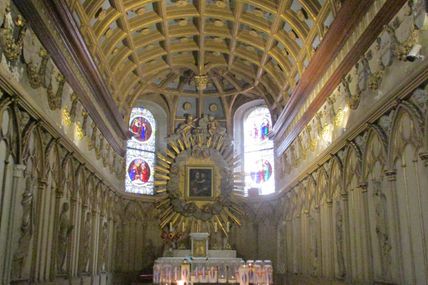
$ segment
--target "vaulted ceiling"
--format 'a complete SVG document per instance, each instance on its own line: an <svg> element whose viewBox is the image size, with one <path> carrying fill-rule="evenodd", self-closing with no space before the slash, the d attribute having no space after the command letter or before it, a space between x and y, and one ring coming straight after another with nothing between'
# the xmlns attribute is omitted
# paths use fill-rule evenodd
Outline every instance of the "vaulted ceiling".
<svg viewBox="0 0 428 285"><path fill-rule="evenodd" d="M264 0L260 1L214 0L160 0L156 1L126 0L68 0L68 7L103 77L107 82L115 101L121 110L126 113L136 100L147 94L162 94L166 96L223 96L235 101L233 97L241 95L258 98L264 98L270 107L280 112L288 100L292 89L297 83L326 32L334 19L335 7L332 0ZM204 90L196 88L195 79L196 75L207 75L207 85Z"/></svg>
<svg viewBox="0 0 428 285"><path fill-rule="evenodd" d="M281 138L285 145L289 144L305 126L342 78L356 63L388 22L406 0L379 1L385 4L352 48L347 45L348 39L365 18L367 12L377 0L156 0L67 0L63 1L35 0L22 1L14 0L15 4L19 8L78 96L96 122L102 132L112 144L120 145L127 136L127 117L131 108L139 99L160 100L171 114L175 113L177 103L181 97L207 98L211 96L220 96L225 111L227 124L231 124L233 113L241 104L250 100L262 98L270 108L275 122L273 133L278 137L283 137L283 130L290 126L304 106L306 111L292 127L293 131L285 138ZM332 70L331 65L345 47L349 51ZM324 85L309 104L307 100L321 80ZM206 88L199 88L198 77L207 79Z"/></svg>

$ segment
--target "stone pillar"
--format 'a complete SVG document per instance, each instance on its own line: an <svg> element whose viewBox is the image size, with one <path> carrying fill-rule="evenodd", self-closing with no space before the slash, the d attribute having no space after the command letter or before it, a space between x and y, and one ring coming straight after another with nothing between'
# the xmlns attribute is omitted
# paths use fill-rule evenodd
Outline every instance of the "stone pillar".
<svg viewBox="0 0 428 285"><path fill-rule="evenodd" d="M34 230L33 237L33 246L32 257L33 263L32 261L31 267L30 280L36 280L38 274L37 270L38 266L37 267L38 262L37 259L38 241L40 236L39 232L41 228L40 227L40 222L39 224ZM42 178L39 178L38 182L37 193L37 197L35 213L36 216L35 219L40 219L41 211L42 200L47 186L47 180Z"/></svg>
<svg viewBox="0 0 428 285"><path fill-rule="evenodd" d="M349 212L348 197L348 193L343 193L341 194L343 209L343 237L344 235L343 243L342 247L344 251L344 266L345 280L351 281L352 277L351 255L350 238L350 231Z"/></svg>
<svg viewBox="0 0 428 285"><path fill-rule="evenodd" d="M18 228L19 222L18 218L16 214L16 207L17 201L22 194L25 186L24 179L24 175L25 165L19 164L15 164L13 170L13 175L11 196L8 220L6 245L4 257L5 263L5 267L3 279L3 284L9 284L11 276L10 276L12 264L13 254L16 246L15 241L16 241L15 234Z"/></svg>
<svg viewBox="0 0 428 285"><path fill-rule="evenodd" d="M396 184L396 172L395 168L390 170L386 170L385 173L389 186L389 190L391 191L391 198L394 211L392 212L394 219L393 226L393 230L395 242L397 246L397 255L398 253L397 264L400 278L401 282L399 283L404 283L404 276L402 264L403 256L401 246L399 215L398 208L399 210L398 202Z"/></svg>
<svg viewBox="0 0 428 285"><path fill-rule="evenodd" d="M330 255L329 266L329 270L327 278L331 279L332 281L335 277L335 254L333 248L335 246L334 241L334 234L333 234L335 231L334 227L333 210L333 201L329 198L327 201L327 206L330 230L331 235L330 236L330 250L331 248Z"/></svg>
<svg viewBox="0 0 428 285"><path fill-rule="evenodd" d="M428 167L428 152L421 152L419 155L421 159L424 163L424 166L427 167Z"/></svg>
<svg viewBox="0 0 428 285"><path fill-rule="evenodd" d="M78 238L78 234L80 233L79 228L80 230L79 223L76 219L77 212L78 212L76 207L77 203L77 199L76 195L78 195L74 193L71 195L70 216L70 221L71 221L76 224L75 225L74 230L71 236L69 244L67 249L69 254L67 260L68 275L71 277L75 276L75 269L73 264L75 264L74 261L77 256L74 255L75 251L72 249L76 246ZM81 220L80 223L81 225Z"/></svg>
<svg viewBox="0 0 428 285"><path fill-rule="evenodd" d="M364 232L366 233L364 236L364 242L366 246L366 250L365 255L367 257L366 262L363 266L365 269L368 275L368 280L364 280L364 281L373 280L374 273L373 270L373 260L371 251L372 249L371 241L370 222L369 217L368 194L368 187L367 183L362 183L357 187L360 189L362 197L363 205L363 210L362 208L363 213L364 225Z"/></svg>

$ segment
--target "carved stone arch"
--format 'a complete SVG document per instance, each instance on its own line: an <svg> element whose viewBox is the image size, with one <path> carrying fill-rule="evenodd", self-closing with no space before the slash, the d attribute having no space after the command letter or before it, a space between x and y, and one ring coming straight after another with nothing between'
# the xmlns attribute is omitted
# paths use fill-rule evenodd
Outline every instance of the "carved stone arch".
<svg viewBox="0 0 428 285"><path fill-rule="evenodd" d="M62 187L61 191L62 191L71 198L76 198L76 189L75 176L74 163L73 153L67 153L63 159L61 165L61 170L62 168L61 175L61 179L62 185L59 187ZM67 192L64 191L65 189Z"/></svg>
<svg viewBox="0 0 428 285"><path fill-rule="evenodd" d="M320 202L324 201L327 202L331 201L331 197L328 188L329 174L328 176L327 172L323 166L321 166L317 171L317 182L318 180L317 187L317 191L319 199Z"/></svg>
<svg viewBox="0 0 428 285"><path fill-rule="evenodd" d="M92 192L91 194L90 192L90 202L92 206L93 210L98 211L100 210L100 198L99 200L102 185L102 181L97 177L96 176L95 185L95 186Z"/></svg>
<svg viewBox="0 0 428 285"><path fill-rule="evenodd" d="M86 180L86 184L83 188L81 192L82 202L86 205L88 206L91 205L90 200L91 194L94 190L95 192L95 174L91 172L87 175Z"/></svg>
<svg viewBox="0 0 428 285"><path fill-rule="evenodd" d="M349 186L352 180L352 176L357 175L357 184L361 183L362 173L362 154L360 149L355 142L352 141L347 144L344 165L344 190L349 189L348 185Z"/></svg>
<svg viewBox="0 0 428 285"><path fill-rule="evenodd" d="M424 131L423 126L423 117L420 112L418 108L411 102L403 101L397 107L395 112L393 116L392 123L390 130L388 145L387 163L389 168L392 169L395 162L404 148L409 144L413 145L416 152L418 152L423 146L423 135ZM403 137L399 138L396 136L400 135L400 125L401 121L405 116L409 116L410 121L414 125L406 126L404 129L408 132L409 138ZM418 153L415 153L415 157L417 157ZM401 133L402 137L406 134ZM398 145L399 141L403 144Z"/></svg>
<svg viewBox="0 0 428 285"><path fill-rule="evenodd" d="M45 154L45 159L46 157L44 171L45 169L44 175L44 179L48 179L50 172L52 175L52 179L55 184L55 187L59 187L60 183L60 168L61 162L60 158L58 142L57 139L53 139L51 140L50 140L46 147Z"/></svg>
<svg viewBox="0 0 428 285"><path fill-rule="evenodd" d="M310 194L309 209L313 208L313 207L317 208L319 205L320 200L319 193L317 190L317 184L313 174L309 174L307 178L308 181L307 186L308 190Z"/></svg>
<svg viewBox="0 0 428 285"><path fill-rule="evenodd" d="M330 173L328 191L331 198L340 196L340 195L344 194L344 188L343 181L344 183L343 174L343 166L342 162L338 156L337 155L333 155L331 159L330 169Z"/></svg>
<svg viewBox="0 0 428 285"><path fill-rule="evenodd" d="M129 200L124 209L124 216L125 220L129 220L129 221L133 220L138 221L138 220L142 221L143 219L143 210L141 206L138 202L130 200Z"/></svg>
<svg viewBox="0 0 428 285"><path fill-rule="evenodd" d="M79 163L76 169L75 174L76 180L75 178L76 195L78 195L81 200L82 200L84 193L85 191L86 193L87 181L86 183L87 177L87 170L85 166L85 164Z"/></svg>
<svg viewBox="0 0 428 285"><path fill-rule="evenodd" d="M273 218L274 214L274 208L272 204L268 201L263 201L258 207L256 213L256 221L259 223L268 223Z"/></svg>
<svg viewBox="0 0 428 285"><path fill-rule="evenodd" d="M37 173L37 177L43 177L45 165L45 160L43 142L42 136L40 128L40 121L30 121L24 129L22 137L22 144L21 148L22 158L21 162L25 165L28 165L28 159L33 155L32 153L34 150L34 168ZM29 145L34 142L33 146Z"/></svg>
<svg viewBox="0 0 428 285"><path fill-rule="evenodd" d="M297 211L298 215L301 215L303 213L305 205L305 190L302 183L301 182L297 185L296 192L296 201Z"/></svg>
<svg viewBox="0 0 428 285"><path fill-rule="evenodd" d="M306 177L301 183L302 206L302 210L305 212L309 212L313 198L313 192L310 191L308 183L308 178Z"/></svg>
<svg viewBox="0 0 428 285"><path fill-rule="evenodd" d="M249 205L247 204L249 203L243 203L242 205L242 209L244 213L244 218L249 221L254 221L256 218L256 212L254 208Z"/></svg>
<svg viewBox="0 0 428 285"><path fill-rule="evenodd" d="M19 125L19 121L17 117L16 103L13 99L9 97L0 102L0 128L3 124L3 120L4 112L8 112L8 132L4 137L1 131L0 135L7 147L8 152L7 157L12 157L15 164L16 163L22 163L22 156L21 151L22 142L20 130Z"/></svg>
<svg viewBox="0 0 428 285"><path fill-rule="evenodd" d="M387 153L387 148L388 142L387 137L383 130L380 126L374 124L370 124L368 128L368 133L367 138L365 142L364 151L362 159L362 182L366 182L368 178L369 172L372 168L376 161L378 161L385 166ZM372 148L376 145L377 140L380 149L377 151ZM374 154L379 153L379 156Z"/></svg>
<svg viewBox="0 0 428 285"><path fill-rule="evenodd" d="M100 210L102 214L102 215L106 216L107 208L107 199L108 189L106 185L104 184L102 184L100 194Z"/></svg>

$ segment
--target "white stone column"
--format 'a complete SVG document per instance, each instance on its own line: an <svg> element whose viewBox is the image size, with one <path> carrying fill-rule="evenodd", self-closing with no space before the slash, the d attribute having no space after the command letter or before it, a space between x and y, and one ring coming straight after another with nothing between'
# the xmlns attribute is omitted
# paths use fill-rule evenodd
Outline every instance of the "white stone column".
<svg viewBox="0 0 428 285"><path fill-rule="evenodd" d="M24 179L24 175L25 165L20 164L16 164L13 169L13 173L12 188L10 203L7 231L6 245L4 258L5 262L5 267L3 279L3 284L10 284L10 277L13 255L16 246L16 242L15 234L20 225L19 220L16 214L17 201L19 201L19 196L23 193L23 189L25 186Z"/></svg>
<svg viewBox="0 0 428 285"><path fill-rule="evenodd" d="M369 210L368 193L368 187L367 183L362 183L358 186L361 191L363 206L363 210L362 208L363 213L364 225L363 223L364 231L365 235L364 236L366 246L364 254L367 257L366 262L363 266L368 274L368 280L363 280L372 282L374 277L373 261L373 257L371 239Z"/></svg>
<svg viewBox="0 0 428 285"><path fill-rule="evenodd" d="M397 195L396 182L396 170L394 169L392 170L386 170L385 173L388 183L389 188L391 192L391 198L394 211L393 212L394 219L393 226L393 231L396 247L397 245L397 265L399 273L400 283L404 283L403 262L402 263L403 257L401 243L400 231L399 206Z"/></svg>

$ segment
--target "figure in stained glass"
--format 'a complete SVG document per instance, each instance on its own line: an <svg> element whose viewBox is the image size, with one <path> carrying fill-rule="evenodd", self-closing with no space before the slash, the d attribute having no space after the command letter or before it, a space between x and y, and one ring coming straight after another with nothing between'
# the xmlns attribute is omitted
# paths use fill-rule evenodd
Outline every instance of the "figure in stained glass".
<svg viewBox="0 0 428 285"><path fill-rule="evenodd" d="M146 118L142 117L137 117L133 118L131 123L129 127L129 131L132 137L133 137L139 141L144 142L148 140L151 136L152 132L152 128L150 123Z"/></svg>
<svg viewBox="0 0 428 285"><path fill-rule="evenodd" d="M257 161L255 167L254 171L251 171L251 175L250 173L252 179L256 184L260 184L265 182L268 181L271 176L272 172L272 167L269 161L263 159Z"/></svg>
<svg viewBox="0 0 428 285"><path fill-rule="evenodd" d="M273 142L269 137L272 124L269 109L264 106L259 106L250 110L244 121L244 160L245 182L245 189L255 188L259 189L260 193L265 194L271 193L275 191L274 171L274 165L271 163L274 161L273 152Z"/></svg>
<svg viewBox="0 0 428 285"><path fill-rule="evenodd" d="M148 181L150 177L150 167L147 162L142 159L134 159L130 164L128 170L129 177L132 182L137 181L142 182L144 183Z"/></svg>

